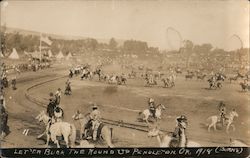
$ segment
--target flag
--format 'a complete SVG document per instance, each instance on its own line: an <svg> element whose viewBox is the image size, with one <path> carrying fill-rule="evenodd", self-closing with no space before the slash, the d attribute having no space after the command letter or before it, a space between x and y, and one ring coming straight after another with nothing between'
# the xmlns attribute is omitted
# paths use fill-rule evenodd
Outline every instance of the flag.
<svg viewBox="0 0 250 158"><path fill-rule="evenodd" d="M47 36L45 37L41 36L41 41L45 42L46 44L51 45L52 43L52 42Z"/></svg>

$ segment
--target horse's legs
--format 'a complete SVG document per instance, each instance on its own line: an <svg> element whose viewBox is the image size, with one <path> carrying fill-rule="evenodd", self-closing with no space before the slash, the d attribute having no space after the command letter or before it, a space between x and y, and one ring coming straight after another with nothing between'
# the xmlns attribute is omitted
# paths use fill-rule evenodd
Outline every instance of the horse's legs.
<svg viewBox="0 0 250 158"><path fill-rule="evenodd" d="M215 132L217 130L216 125L216 123L214 123L213 127L214 125L214 127Z"/></svg>
<svg viewBox="0 0 250 158"><path fill-rule="evenodd" d="M226 133L229 133L229 130L231 123L228 123L226 129Z"/></svg>
<svg viewBox="0 0 250 158"><path fill-rule="evenodd" d="M81 141L84 133L84 130L82 126L80 128L80 139Z"/></svg>
<svg viewBox="0 0 250 158"><path fill-rule="evenodd" d="M67 148L69 148L69 143L68 136L64 135L63 135L66 145Z"/></svg>
<svg viewBox="0 0 250 158"><path fill-rule="evenodd" d="M211 123L208 127L208 132L210 132L210 130L213 125Z"/></svg>
<svg viewBox="0 0 250 158"><path fill-rule="evenodd" d="M50 134L47 133L47 138L46 145L48 148L50 138Z"/></svg>
<svg viewBox="0 0 250 158"><path fill-rule="evenodd" d="M231 124L231 125L233 129L234 132L235 130L236 129L234 124Z"/></svg>
<svg viewBox="0 0 250 158"><path fill-rule="evenodd" d="M60 148L59 141L57 139L53 142L57 144L57 148ZM67 143L67 147L68 149L68 145Z"/></svg>
<svg viewBox="0 0 250 158"><path fill-rule="evenodd" d="M102 133L101 131L103 139L105 140L108 146L108 147L113 148L114 146L112 142L111 134L111 130L109 128L105 127L102 129Z"/></svg>
<svg viewBox="0 0 250 158"><path fill-rule="evenodd" d="M43 133L37 136L37 139L41 138L46 132L46 129Z"/></svg>

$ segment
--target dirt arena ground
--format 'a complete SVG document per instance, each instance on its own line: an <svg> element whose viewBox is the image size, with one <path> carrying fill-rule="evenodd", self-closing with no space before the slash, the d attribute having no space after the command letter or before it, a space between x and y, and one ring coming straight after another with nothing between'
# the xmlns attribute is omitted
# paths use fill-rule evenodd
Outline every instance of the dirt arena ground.
<svg viewBox="0 0 250 158"><path fill-rule="evenodd" d="M208 84L206 81L197 81L196 79L185 81L184 76L177 76L176 87L172 88L162 88L162 83L159 81L159 86L151 87L144 87L144 81L141 79L128 79L127 85L118 86L114 85L110 85L102 82L98 82L95 77L92 81L86 80L80 80L80 76L71 79L73 95L69 96L62 96L61 105L64 109L66 121L74 123L79 130L79 124L71 119L72 116L78 109L84 113L90 112L89 102L95 102L100 105L100 109L103 117L108 119L117 120L138 124L144 124L137 121L138 112L147 108L147 99L152 96L157 103L162 103L167 107L163 114L160 124L162 129L169 131L173 131L175 127L175 118L182 114L186 115L188 119L188 138L199 143L203 146L229 146L229 138L240 139L250 144L250 139L249 96L249 92L243 93L238 83L234 83L224 82L221 90L207 90ZM8 88L6 92L7 100L7 106L9 114L9 124L11 132L2 143L2 147L44 147L44 140L37 140L36 136L44 131L44 126L36 121L35 118L41 110L45 110L45 107L39 106L29 101L25 96L27 88L44 81L68 74L67 68L59 68L57 67L46 70L42 70L38 72L32 72L22 73L18 78L17 86L18 88L15 92ZM148 138L147 133L120 127L114 126L114 144L118 147L157 147L158 145L156 138ZM206 119L212 115L219 115L217 106L220 101L225 101L228 112L235 108L239 115L235 120L236 132L231 131L227 135L224 128L208 133L206 125ZM60 87L63 91L67 77L61 79L43 84L31 89L29 94L46 102L50 91L54 92ZM22 133L24 129L30 129L28 136L24 136ZM117 71L117 68L106 68L110 71ZM105 146L105 144L100 144L100 146Z"/></svg>

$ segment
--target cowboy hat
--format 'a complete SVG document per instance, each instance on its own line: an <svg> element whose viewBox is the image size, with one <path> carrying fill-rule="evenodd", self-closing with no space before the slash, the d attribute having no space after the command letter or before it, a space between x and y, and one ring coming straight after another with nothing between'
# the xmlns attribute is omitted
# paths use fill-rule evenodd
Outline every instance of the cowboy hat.
<svg viewBox="0 0 250 158"><path fill-rule="evenodd" d="M180 115L182 116L177 117L176 121L177 119L177 122L184 122L182 121L187 122L187 117L184 115Z"/></svg>
<svg viewBox="0 0 250 158"><path fill-rule="evenodd" d="M153 98L149 98L149 103L153 103L154 101L154 99Z"/></svg>

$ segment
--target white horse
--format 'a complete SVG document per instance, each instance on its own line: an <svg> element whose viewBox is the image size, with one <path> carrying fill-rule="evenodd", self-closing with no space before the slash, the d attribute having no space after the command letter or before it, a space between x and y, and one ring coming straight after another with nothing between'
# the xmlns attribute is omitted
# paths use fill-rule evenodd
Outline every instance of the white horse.
<svg viewBox="0 0 250 158"><path fill-rule="evenodd" d="M62 122L62 121L51 124L51 120L49 116L46 115L44 111L42 111L36 118L39 122L43 122L45 124L46 128L45 132L38 136L38 138L45 134L46 132L47 138L46 146L48 146L50 139L56 144L57 144L57 147L60 148L59 141L57 140L57 136L63 136L64 140L66 144L67 148L76 146L75 145L76 135L76 129L74 125L66 122Z"/></svg>
<svg viewBox="0 0 250 158"><path fill-rule="evenodd" d="M85 115L84 115L78 111L72 116L72 119L77 120L79 121L80 125L80 139L82 139L82 135L85 135L86 137L86 131L85 129L90 127L86 127L89 126L89 122L91 118L90 118L89 114ZM108 126L104 125L101 130L100 135L101 138L106 142L109 147L113 148L115 146L112 143L112 131Z"/></svg>
<svg viewBox="0 0 250 158"><path fill-rule="evenodd" d="M151 129L148 133L148 137L156 137L159 144L159 147L171 147L171 142L173 139L173 137L163 133L157 126L156 128ZM186 131L185 131L187 124L186 122L180 122L181 126L180 131L181 129L180 141L178 147L200 147L202 146L198 143L193 141L188 140L188 142L186 136Z"/></svg>
<svg viewBox="0 0 250 158"><path fill-rule="evenodd" d="M144 111L140 112L139 113L139 117L137 118L141 118L142 116L142 120L147 122L148 123L149 123L148 120L151 115L151 113L149 109L145 109ZM167 108L162 104L158 104L160 105L157 105L155 113L156 119L159 120L161 119L161 115L162 111L163 110Z"/></svg>
<svg viewBox="0 0 250 158"><path fill-rule="evenodd" d="M109 84L116 84L117 82L117 77L118 76L114 75L110 77L108 81Z"/></svg>
<svg viewBox="0 0 250 158"><path fill-rule="evenodd" d="M228 118L225 119L226 128L226 132L229 133L229 129L232 125L233 131L235 131L235 125L233 123L234 117L238 117L239 116L237 112L236 112L234 108L233 111L230 112ZM219 121L220 123L220 116L214 115L215 116L210 116L207 120L207 121L211 120L211 122L212 123L208 124L208 132L210 132L211 127L214 127L214 130L217 130L216 125Z"/></svg>

